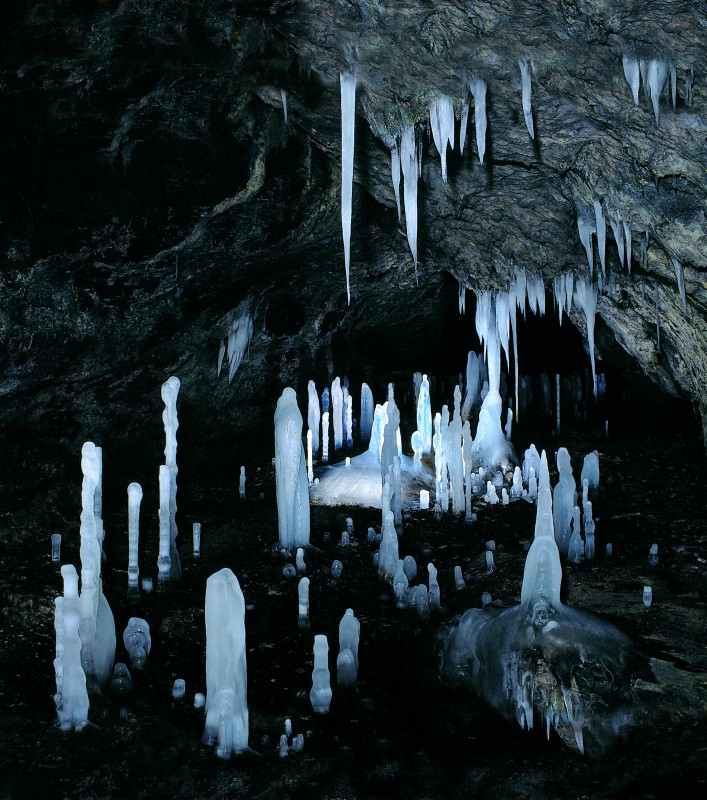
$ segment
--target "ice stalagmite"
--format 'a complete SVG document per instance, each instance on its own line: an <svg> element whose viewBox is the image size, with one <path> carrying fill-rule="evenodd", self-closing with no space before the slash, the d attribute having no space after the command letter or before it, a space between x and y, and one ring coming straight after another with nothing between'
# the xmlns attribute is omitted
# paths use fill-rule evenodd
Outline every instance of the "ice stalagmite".
<svg viewBox="0 0 707 800"><path fill-rule="evenodd" d="M454 111L452 99L446 95L441 95L435 99L430 107L430 121L433 138L441 159L443 181L447 183L447 144L453 149L454 145Z"/></svg>
<svg viewBox="0 0 707 800"><path fill-rule="evenodd" d="M204 744L216 745L216 755L225 758L248 748L249 718L247 702L247 681L245 619L245 601L238 581L231 569L225 568L207 578L205 608L206 634L206 721L202 740Z"/></svg>
<svg viewBox="0 0 707 800"><path fill-rule="evenodd" d="M321 414L318 394L316 388L315 382L311 379L308 383L308 427L312 434L312 449L315 454L319 452L320 438L320 426Z"/></svg>
<svg viewBox="0 0 707 800"><path fill-rule="evenodd" d="M181 568L178 550L176 544L178 533L176 518L177 505L176 501L177 493L177 478L178 470L176 458L177 452L177 442L176 433L179 426L176 407L177 399L181 384L177 376L172 376L161 386L161 394L165 407L162 416L164 426L166 443L165 448L165 465L170 469L170 494L169 503L170 525L170 580L179 580L181 576Z"/></svg>
<svg viewBox="0 0 707 800"><path fill-rule="evenodd" d="M342 179L341 212L344 249L347 292L347 298L350 305L350 247L352 204L353 165L354 155L355 102L356 82L354 74L346 72L340 74L341 98L342 133Z"/></svg>
<svg viewBox="0 0 707 800"><path fill-rule="evenodd" d="M404 202L407 236L413 258L416 272L417 270L417 182L419 175L419 166L417 150L415 139L415 126L411 125L405 128L402 133L401 146L401 163L404 179Z"/></svg>
<svg viewBox="0 0 707 800"><path fill-rule="evenodd" d="M531 66L530 62L526 60L518 60L521 76L522 107L527 128L531 138L534 138L534 129L531 102L531 76L530 72Z"/></svg>
<svg viewBox="0 0 707 800"><path fill-rule="evenodd" d="M291 550L308 545L310 536L310 515L308 481L302 437L302 417L298 407L295 390L287 386L278 401L274 419L275 425L275 459L279 538L281 547Z"/></svg>
<svg viewBox="0 0 707 800"><path fill-rule="evenodd" d="M128 528L129 550L128 573L129 586L137 586L139 577L138 556L139 530L139 522L140 504L143 496L143 492L139 483L134 482L129 485L127 490L128 498Z"/></svg>
<svg viewBox="0 0 707 800"><path fill-rule="evenodd" d="M593 199L593 205L595 214L597 241L600 262L603 276L605 277L606 272L605 261L606 239L606 222L601 201L598 199Z"/></svg>
<svg viewBox="0 0 707 800"><path fill-rule="evenodd" d="M631 89L634 105L638 105L639 101L638 97L639 93L640 77L640 73L638 59L625 56L623 56L623 68L626 79Z"/></svg>
<svg viewBox="0 0 707 800"><path fill-rule="evenodd" d="M341 449L343 445L343 393L340 378L337 376L332 383L331 390L332 415L334 435L334 442L335 450Z"/></svg>
<svg viewBox="0 0 707 800"><path fill-rule="evenodd" d="M463 422L469 420L472 409L480 403L479 384L479 361L477 355L473 351L469 351L467 360L465 393L461 413Z"/></svg>
<svg viewBox="0 0 707 800"><path fill-rule="evenodd" d="M576 279L574 296L575 304L584 312L587 328L587 337L592 370L594 392L595 396L597 392L596 370L595 365L594 332L595 318L597 302L597 287L591 280L584 277Z"/></svg>
<svg viewBox="0 0 707 800"><path fill-rule="evenodd" d="M422 451L426 454L430 453L432 448L432 420L429 381L426 374L424 374L420 387L417 406L417 429L420 433L422 437Z"/></svg>
<svg viewBox="0 0 707 800"><path fill-rule="evenodd" d="M57 636L57 657L54 663L57 680L57 694L55 698L58 720L62 731L79 730L88 723L89 700L86 685L86 678L81 659L82 644L79 633L81 614L81 609L78 591L78 575L73 565L62 565L61 570L64 587L63 598L57 598L57 618L56 622Z"/></svg>
<svg viewBox="0 0 707 800"><path fill-rule="evenodd" d="M486 107L486 82L482 79L477 77L472 80L470 84L470 91L474 98L475 127L476 131L476 139L479 158L480 163L483 163L486 143L486 130L487 126ZM531 125L529 129L532 137L532 116L531 119Z"/></svg>
<svg viewBox="0 0 707 800"><path fill-rule="evenodd" d="M374 415L374 404L372 392L368 384L364 382L361 387L361 407L359 429L360 438L362 443L368 443L371 437Z"/></svg>
<svg viewBox="0 0 707 800"><path fill-rule="evenodd" d="M391 176L396 202L398 216L398 220L401 221L400 185L401 175L400 154L396 143L391 150Z"/></svg>

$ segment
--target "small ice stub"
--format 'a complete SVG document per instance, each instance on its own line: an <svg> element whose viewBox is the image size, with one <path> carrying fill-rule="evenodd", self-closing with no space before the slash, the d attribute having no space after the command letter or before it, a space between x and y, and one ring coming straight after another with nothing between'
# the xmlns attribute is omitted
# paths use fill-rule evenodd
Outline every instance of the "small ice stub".
<svg viewBox="0 0 707 800"><path fill-rule="evenodd" d="M279 540L282 547L289 550L294 548L308 546L310 536L310 513L308 480L302 440L302 417L298 407L295 390L287 386L278 401L275 413L275 446L276 494L278 513Z"/></svg>
<svg viewBox="0 0 707 800"><path fill-rule="evenodd" d="M419 504L420 510L425 510L429 509L430 499L430 494L428 490L420 490L420 499Z"/></svg>
<svg viewBox="0 0 707 800"><path fill-rule="evenodd" d="M130 672L126 664L119 662L115 664L112 676L109 685L110 692L117 696L126 696L132 693L133 689L133 684Z"/></svg>
<svg viewBox="0 0 707 800"><path fill-rule="evenodd" d="M599 455L597 450L595 450L585 456L581 473L580 481L583 486L586 479L588 487L594 489L598 488L600 479L599 464Z"/></svg>
<svg viewBox="0 0 707 800"><path fill-rule="evenodd" d="M343 571L343 566L342 562L338 560L333 560L330 571L333 578L338 579L341 575Z"/></svg>
<svg viewBox="0 0 707 800"><path fill-rule="evenodd" d="M458 565L454 567L454 575L455 589L458 590L465 588L465 581L463 577L462 570L461 566Z"/></svg>
<svg viewBox="0 0 707 800"><path fill-rule="evenodd" d="M57 533L51 534L51 557L53 563L58 563L61 559L61 534Z"/></svg>
<svg viewBox="0 0 707 800"><path fill-rule="evenodd" d="M643 589L643 596L642 596L644 608L649 611L652 603L652 587L647 585Z"/></svg>
<svg viewBox="0 0 707 800"><path fill-rule="evenodd" d="M129 621L123 635L123 643L130 657L131 667L138 670L144 667L151 648L151 639L149 625L145 619L133 617Z"/></svg>
<svg viewBox="0 0 707 800"><path fill-rule="evenodd" d="M249 718L247 702L246 634L245 629L245 602L238 580L230 569L224 568L207 579L205 606L206 632L206 720L202 743L210 745L216 744L216 754L223 759L248 748Z"/></svg>
<svg viewBox="0 0 707 800"><path fill-rule="evenodd" d="M240 466L239 483L239 495L240 499L245 499L246 491L246 475L245 466Z"/></svg>
<svg viewBox="0 0 707 800"><path fill-rule="evenodd" d="M186 691L186 684L184 679L179 678L174 680L172 691L172 697L176 700L180 700L184 698Z"/></svg>
<svg viewBox="0 0 707 800"><path fill-rule="evenodd" d="M306 565L304 559L304 552L303 548L299 547L296 551L296 568L298 572L304 572L306 569Z"/></svg>
<svg viewBox="0 0 707 800"><path fill-rule="evenodd" d="M307 577L303 577L298 584L298 604L299 628L308 627L309 607L309 590L310 582Z"/></svg>
<svg viewBox="0 0 707 800"><path fill-rule="evenodd" d="M337 658L337 683L341 686L352 686L356 684L358 668L358 651L360 636L360 622L354 615L353 609L349 608L346 611L339 624L339 654Z"/></svg>
<svg viewBox="0 0 707 800"><path fill-rule="evenodd" d="M317 634L314 641L314 665L312 675L312 688L310 692L310 702L315 713L324 714L329 712L332 694L328 664L328 641L326 635Z"/></svg>

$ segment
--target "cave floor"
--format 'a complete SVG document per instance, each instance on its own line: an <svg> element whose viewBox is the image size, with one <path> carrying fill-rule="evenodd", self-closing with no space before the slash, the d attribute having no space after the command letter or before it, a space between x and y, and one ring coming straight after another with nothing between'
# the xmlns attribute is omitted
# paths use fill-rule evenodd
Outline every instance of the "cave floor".
<svg viewBox="0 0 707 800"><path fill-rule="evenodd" d="M183 580L133 601L127 597L127 517L124 496L104 497L105 540L104 590L115 616L118 641L116 661L127 660L121 636L130 616L145 616L152 631L152 649L145 670L133 673L134 691L130 697L92 699L90 728L79 734L62 734L55 725L53 600L61 588L59 568L49 557L50 512L6 510L0 569L1 626L0 793L1 798L304 797L654 798L704 796L707 708L707 542L703 451L691 426L676 432L626 416L606 436L596 428L579 425L558 440L543 432L532 440L552 453L561 443L570 449L576 478L585 452L600 450L601 486L593 495L598 557L592 562L565 568L563 601L609 619L631 637L650 669L635 677L636 725L602 757L583 757L569 750L553 732L548 743L540 725L530 734L496 716L474 697L442 686L437 676L434 649L437 630L450 617L480 603L484 590L508 606L519 596L524 560L522 541L533 537L535 507L520 500L507 507L479 505L477 522L469 526L449 515L437 522L432 512L413 512L406 522L399 552L414 555L420 567L433 560L439 571L443 608L428 621L394 607L391 590L378 577L371 563L375 546L365 540L368 525L379 526L380 512L359 508L312 507L312 545L305 558L310 581L310 630L297 629L297 579L281 575L286 559L276 550L277 526L273 468L267 453L250 454L246 500L238 498L235 458L221 458L233 477L229 483L194 479L178 498ZM204 596L206 577L226 565L236 573L249 608L246 617L251 751L224 763L200 742L204 712L192 708L194 692L205 692ZM338 622L350 606L361 622L359 683L353 692L335 686ZM313 634L328 634L334 695L329 715L312 715L310 703ZM157 516L142 503L141 573L156 576ZM306 738L304 752L281 759L277 747L286 716ZM62 561L79 565L78 516L73 534L64 536ZM484 553L489 538L497 542L496 571L486 576ZM354 544L346 549L337 544L347 516L355 522ZM191 523L202 521L201 558L191 556ZM186 679L186 699L174 702L170 688L177 677ZM644 584L653 586L653 606L645 612L641 598ZM467 587L455 592L452 573L461 564ZM659 564L649 567L646 556L653 541L659 544ZM335 582L328 571L334 558L343 562L343 574ZM521 428L515 445L520 454L532 439ZM212 453L201 453L204 464L220 460ZM66 489L79 495L79 464L74 487ZM614 557L605 556L605 543L613 543Z"/></svg>

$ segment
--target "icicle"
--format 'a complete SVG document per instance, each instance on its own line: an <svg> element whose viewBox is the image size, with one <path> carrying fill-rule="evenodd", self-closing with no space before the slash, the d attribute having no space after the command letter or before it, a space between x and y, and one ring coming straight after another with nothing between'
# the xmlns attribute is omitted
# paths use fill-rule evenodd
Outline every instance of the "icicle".
<svg viewBox="0 0 707 800"><path fill-rule="evenodd" d="M618 249L621 266L624 267L625 261L624 232L622 221L619 219L615 219L611 214L608 218Z"/></svg>
<svg viewBox="0 0 707 800"><path fill-rule="evenodd" d="M466 283L462 279L458 279L459 283L459 312L462 316L465 312Z"/></svg>
<svg viewBox="0 0 707 800"><path fill-rule="evenodd" d="M674 112L676 110L677 88L677 77L676 68L674 63L670 63L669 68L670 75L671 95L673 110Z"/></svg>
<svg viewBox="0 0 707 800"><path fill-rule="evenodd" d="M509 312L513 343L514 362L515 414L517 421L519 418L519 373L518 358L517 335L517 310L519 305L517 276L511 283L509 290Z"/></svg>
<svg viewBox="0 0 707 800"><path fill-rule="evenodd" d="M575 304L584 312L587 328L587 336L592 370L593 382L593 390L595 397L597 393L597 386L595 362L594 331L595 319L597 300L597 287L591 280L581 276L575 283L575 295L574 293Z"/></svg>
<svg viewBox="0 0 707 800"><path fill-rule="evenodd" d="M218 357L217 373L217 377L220 376L221 371L226 350L226 345L225 340L222 340L220 345Z"/></svg>
<svg viewBox="0 0 707 800"><path fill-rule="evenodd" d="M355 100L356 80L354 74L341 72L340 77L341 97L342 133L342 178L341 211L342 227L344 247L347 294L348 303L350 304L350 246L352 203L353 166L354 152Z"/></svg>
<svg viewBox="0 0 707 800"><path fill-rule="evenodd" d="M625 242L626 263L629 275L631 275L632 247L632 236L630 224L625 221L623 223Z"/></svg>
<svg viewBox="0 0 707 800"><path fill-rule="evenodd" d="M414 261L416 275L417 273L417 201L418 159L415 138L415 126L411 125L403 129L401 145L401 163L404 180L404 204L406 220L407 237Z"/></svg>
<svg viewBox="0 0 707 800"><path fill-rule="evenodd" d="M591 218L588 210L583 204L577 206L577 221L579 236L582 243L586 251L590 278L593 274L593 251L592 234L596 232L596 224Z"/></svg>
<svg viewBox="0 0 707 800"><path fill-rule="evenodd" d="M640 76L639 64L637 59L623 56L623 68L626 79L631 89L634 105L638 105L639 100L638 100Z"/></svg>
<svg viewBox="0 0 707 800"><path fill-rule="evenodd" d="M651 60L648 65L648 82L651 100L657 125L659 124L659 104L660 96L663 90L667 76L668 66L666 62L662 60Z"/></svg>
<svg viewBox="0 0 707 800"><path fill-rule="evenodd" d="M486 107L486 93L487 87L485 81L480 78L475 78L471 81L470 88L471 92L474 98L474 106L477 148L479 156L480 163L483 163L486 143L486 130L487 126Z"/></svg>
<svg viewBox="0 0 707 800"><path fill-rule="evenodd" d="M392 182L394 190L397 208L399 223L402 218L401 214L400 193L400 155L396 143L391 152L391 172Z"/></svg>
<svg viewBox="0 0 707 800"><path fill-rule="evenodd" d="M282 101L284 116L284 120L286 126L288 122L287 95L286 90L282 89L280 91Z"/></svg>
<svg viewBox="0 0 707 800"><path fill-rule="evenodd" d="M460 153L463 155L466 136L468 124L469 106L468 100L465 100L462 107L460 130Z"/></svg>
<svg viewBox="0 0 707 800"><path fill-rule="evenodd" d="M441 158L443 182L447 184L447 143L453 150L454 144L454 111L452 99L446 95L441 95L434 100L430 108L430 121L434 141Z"/></svg>
<svg viewBox="0 0 707 800"><path fill-rule="evenodd" d="M682 304L683 312L684 317L687 319L686 289L685 287L684 274L682 264L679 260L671 256L671 257L677 278L678 287Z"/></svg>
<svg viewBox="0 0 707 800"><path fill-rule="evenodd" d="M572 302L574 286L574 275L571 271L564 275L565 305L565 313L569 316L572 306Z"/></svg>
<svg viewBox="0 0 707 800"><path fill-rule="evenodd" d="M506 357L507 364L510 368L509 345L509 300L508 293L504 292L497 292L495 299L495 317L496 329L501 346Z"/></svg>
<svg viewBox="0 0 707 800"><path fill-rule="evenodd" d="M516 272L516 298L519 311L520 309L523 314L524 319L526 315L527 285L527 278L525 269L521 267Z"/></svg>
<svg viewBox="0 0 707 800"><path fill-rule="evenodd" d="M606 273L605 264L606 234L606 222L604 216L602 205L600 200L594 199L593 203L595 215L598 250L602 270L602 274L605 278Z"/></svg>
<svg viewBox="0 0 707 800"><path fill-rule="evenodd" d="M520 68L521 76L522 106L526 124L530 136L534 139L534 130L532 114L531 99L531 85L530 62L525 60L519 60L518 63Z"/></svg>
<svg viewBox="0 0 707 800"><path fill-rule="evenodd" d="M560 275L555 277L553 280L553 292L558 313L560 327L562 324L565 297L564 286L564 276Z"/></svg>

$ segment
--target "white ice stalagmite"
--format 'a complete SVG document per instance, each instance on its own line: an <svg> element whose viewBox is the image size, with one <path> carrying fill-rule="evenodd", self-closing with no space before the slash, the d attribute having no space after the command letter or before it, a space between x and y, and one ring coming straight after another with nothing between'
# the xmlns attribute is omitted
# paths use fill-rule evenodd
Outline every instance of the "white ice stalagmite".
<svg viewBox="0 0 707 800"><path fill-rule="evenodd" d="M400 161L400 154L396 142L391 151L391 176L396 202L398 217L398 221L402 220L401 210L400 193L401 168Z"/></svg>
<svg viewBox="0 0 707 800"><path fill-rule="evenodd" d="M298 586L298 625L300 629L309 629L309 596L310 580L306 576L300 579Z"/></svg>
<svg viewBox="0 0 707 800"><path fill-rule="evenodd" d="M102 485L103 469L102 448L96 445L95 452L98 470L98 478L94 494L94 513L96 528L96 534L101 550L102 559L104 558L103 545L105 534L102 516Z"/></svg>
<svg viewBox="0 0 707 800"><path fill-rule="evenodd" d="M139 533L139 522L140 506L143 495L142 489L139 483L134 482L129 485L127 490L128 498L128 581L130 586L137 586L139 576L138 555Z"/></svg>
<svg viewBox="0 0 707 800"><path fill-rule="evenodd" d="M454 126L455 118L452 98L446 95L439 95L432 103L430 107L430 122L433 138L441 159L443 182L447 183L447 145L454 149Z"/></svg>
<svg viewBox="0 0 707 800"><path fill-rule="evenodd" d="M321 415L319 399L314 380L308 381L308 427L312 434L312 449L314 454L319 453L320 441L320 425Z"/></svg>
<svg viewBox="0 0 707 800"><path fill-rule="evenodd" d="M279 399L274 416L275 428L275 447L276 493L278 513L279 540L281 547L290 550L308 545L310 537L310 515L308 481L302 438L302 417L298 407L295 390L287 386Z"/></svg>
<svg viewBox="0 0 707 800"><path fill-rule="evenodd" d="M86 678L81 659L82 644L79 632L81 617L81 604L78 592L78 575L74 566L67 563L61 567L63 582L63 598L57 598L56 611L57 657L54 663L57 680L57 694L55 698L58 721L62 731L79 730L88 723L89 700L86 684Z"/></svg>
<svg viewBox="0 0 707 800"><path fill-rule="evenodd" d="M382 497L382 526L381 531L382 537L379 554L378 571L381 576L388 579L393 579L399 556L398 538L395 528L394 515L390 507L391 489L389 476L384 483Z"/></svg>
<svg viewBox="0 0 707 800"><path fill-rule="evenodd" d="M325 411L322 415L322 463L326 464L328 462L329 442L329 412Z"/></svg>
<svg viewBox="0 0 707 800"><path fill-rule="evenodd" d="M307 469L308 483L311 485L314 479L313 468L313 458L312 431L311 429L307 431L306 439L307 445L306 461Z"/></svg>
<svg viewBox="0 0 707 800"><path fill-rule="evenodd" d="M362 443L367 443L370 441L373 424L374 412L374 405L372 392L368 384L364 382L361 387L361 407L359 429L359 435Z"/></svg>
<svg viewBox="0 0 707 800"><path fill-rule="evenodd" d="M590 210L582 202L577 202L577 223L580 240L586 252L590 278L593 274L593 246L592 235L597 232L596 219L592 219Z"/></svg>
<svg viewBox="0 0 707 800"><path fill-rule="evenodd" d="M427 454L431 452L432 446L432 419L429 381L426 374L424 373L420 388L417 405L417 430L421 433L423 440L423 453Z"/></svg>
<svg viewBox="0 0 707 800"><path fill-rule="evenodd" d="M631 90L634 105L638 106L639 102L640 71L638 59L627 56L623 56L623 71Z"/></svg>
<svg viewBox="0 0 707 800"><path fill-rule="evenodd" d="M594 393L596 396L597 388L595 358L594 335L595 318L597 302L597 288L591 279L582 276L575 281L575 292L574 296L575 304L584 312L587 328L587 335L590 358L592 370Z"/></svg>
<svg viewBox="0 0 707 800"><path fill-rule="evenodd" d="M339 624L339 654L337 658L337 683L341 686L352 686L356 683L358 668L358 650L360 635L360 622L354 615L353 609L349 608L346 611Z"/></svg>
<svg viewBox="0 0 707 800"><path fill-rule="evenodd" d="M310 702L315 713L325 714L329 712L332 695L328 662L328 641L326 635L317 634L314 641L314 663L312 675L312 688L310 692Z"/></svg>
<svg viewBox="0 0 707 800"><path fill-rule="evenodd" d="M224 568L207 579L205 606L206 636L206 719L202 743L210 745L216 744L216 754L223 759L248 748L249 716L247 702L247 684L245 606L243 594L237 578L230 569Z"/></svg>
<svg viewBox="0 0 707 800"><path fill-rule="evenodd" d="M521 77L522 107L527 128L531 138L534 138L534 129L532 113L531 98L531 63L527 60L522 59L518 61Z"/></svg>
<svg viewBox="0 0 707 800"><path fill-rule="evenodd" d="M177 505L176 501L177 493L177 439L176 434L179 426L176 406L180 385L179 377L172 376L161 386L161 395L165 406L162 416L165 433L165 465L170 469L170 488L169 503L170 525L170 580L178 580L181 576L181 567L176 542L178 531L176 520Z"/></svg>
<svg viewBox="0 0 707 800"><path fill-rule="evenodd" d="M331 390L332 415L334 436L334 444L335 450L341 449L343 445L343 393L340 378L337 376L332 383Z"/></svg>
<svg viewBox="0 0 707 800"><path fill-rule="evenodd" d="M345 415L346 445L350 450L353 446L353 400L350 394L346 398Z"/></svg>
<svg viewBox="0 0 707 800"><path fill-rule="evenodd" d="M588 488L598 488L600 479L599 460L599 455L597 450L595 450L585 456L581 473L580 481L583 486L586 479Z"/></svg>
<svg viewBox="0 0 707 800"><path fill-rule="evenodd" d="M570 524L572 520L573 510L576 503L576 485L571 466L570 454L565 447L560 447L557 453L557 462L559 474L559 480L553 491L553 517L554 533L557 545L561 555L567 555L570 538Z"/></svg>
<svg viewBox="0 0 707 800"><path fill-rule="evenodd" d="M112 671L116 637L113 615L102 590L101 571L101 549L98 537L95 509L95 495L100 475L99 458L93 442L85 442L82 448L81 465L83 475L82 490L82 505L80 531L81 586L80 601L80 613L81 661L89 690L93 692L105 686L110 678Z"/></svg>
<svg viewBox="0 0 707 800"><path fill-rule="evenodd" d="M681 300L684 318L687 319L687 311L686 290L682 262L673 256L671 257L676 274L679 292Z"/></svg>
<svg viewBox="0 0 707 800"><path fill-rule="evenodd" d="M126 650L130 657L132 669L141 669L144 667L151 648L151 639L149 625L145 619L135 617L131 617L123 634L123 642Z"/></svg>
<svg viewBox="0 0 707 800"><path fill-rule="evenodd" d="M656 124L658 126L660 112L659 103L668 73L668 62L662 59L653 59L648 63L647 80L647 84L649 88L650 98L653 108Z"/></svg>
<svg viewBox="0 0 707 800"><path fill-rule="evenodd" d="M342 406L341 410L342 416L342 446L348 446L348 442L350 435L349 419L347 413L349 396L349 392L346 377L344 377L344 383L342 386Z"/></svg>
<svg viewBox="0 0 707 800"><path fill-rule="evenodd" d="M461 514L465 509L464 482L464 466L462 450L461 390L457 384L454 394L454 408L453 417L447 429L447 440L445 448L448 454L447 460L452 496L452 509L454 514Z"/></svg>
<svg viewBox="0 0 707 800"><path fill-rule="evenodd" d="M169 508L170 484L170 471L168 465L161 465L159 469L159 509L158 513L159 527L158 576L158 580L162 582L170 580L171 570L170 541Z"/></svg>
<svg viewBox="0 0 707 800"><path fill-rule="evenodd" d="M387 403L382 405L376 404L374 412L374 416L368 450L370 453L374 454L380 464L381 454L383 442L384 430L388 420L387 411Z"/></svg>
<svg viewBox="0 0 707 800"><path fill-rule="evenodd" d="M415 136L415 125L405 127L402 133L400 158L404 180L404 202L407 236L415 267L417 272L417 183L419 175L419 164Z"/></svg>
<svg viewBox="0 0 707 800"><path fill-rule="evenodd" d="M483 164L486 144L487 117L486 114L486 94L487 86L485 81L478 77L471 79L470 90L474 100L475 127L477 148L480 162ZM531 118L531 135L532 137L532 116Z"/></svg>
<svg viewBox="0 0 707 800"><path fill-rule="evenodd" d="M347 298L350 305L350 248L352 205L353 166L354 158L355 103L356 85L356 77L351 73L344 72L340 73L342 132L341 144L342 160L342 180L341 209L342 229L344 248Z"/></svg>

